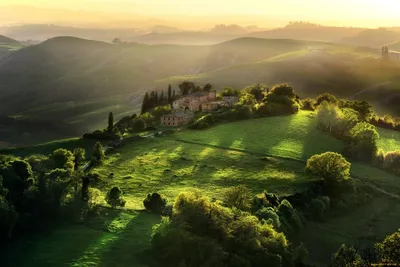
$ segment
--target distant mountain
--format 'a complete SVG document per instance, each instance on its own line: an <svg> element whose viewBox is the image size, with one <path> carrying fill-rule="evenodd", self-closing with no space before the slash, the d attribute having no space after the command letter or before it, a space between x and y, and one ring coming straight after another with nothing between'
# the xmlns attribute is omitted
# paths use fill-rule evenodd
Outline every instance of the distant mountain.
<svg viewBox="0 0 400 267"><path fill-rule="evenodd" d="M0 129L0 141L18 144L22 140L26 142L41 142L59 137L75 136L96 128L103 127L106 123L108 112L114 112L117 119L138 111L145 91L153 89L165 90L170 82L178 92L177 85L184 80L193 80L201 84L211 82L218 90L230 85L239 88L252 83L264 82L270 85L279 82L291 82L302 96L314 95L325 90L343 96L349 96L381 82L380 69L379 53L377 49L358 49L337 44L283 39L264 39L247 37L231 40L214 45L172 45L114 44L71 37L56 37L39 44L23 48L0 58L0 115L16 118L15 124L10 126L8 130ZM393 81L393 86L398 84L395 76L381 76ZM160 36L180 36L172 34L160 34ZM202 33L208 38L211 33ZM378 76L372 79L371 72ZM389 72L397 74L397 69ZM371 58L368 62L365 58Z"/></svg>
<svg viewBox="0 0 400 267"><path fill-rule="evenodd" d="M183 32L163 33L157 33L155 32L130 38L129 41L152 45L157 44L169 44L192 45L210 45L219 43L238 38L244 36L226 35L216 34L209 32L181 31Z"/></svg>
<svg viewBox="0 0 400 267"><path fill-rule="evenodd" d="M228 25L222 24L218 24L220 25L215 25L215 27L210 30L211 33L221 35L244 35L248 33L248 30L235 24Z"/></svg>
<svg viewBox="0 0 400 267"><path fill-rule="evenodd" d="M161 33L170 33L181 32L182 30L178 28L162 25L156 25L148 29L152 32Z"/></svg>
<svg viewBox="0 0 400 267"><path fill-rule="evenodd" d="M400 32L391 31L385 28L380 28L378 29L368 29L360 32L356 35L342 39L343 43L354 45L374 47L378 48L385 45L399 41L400 41Z"/></svg>
<svg viewBox="0 0 400 267"><path fill-rule="evenodd" d="M114 45L109 43L87 40L71 37L57 37L39 44L24 48L10 54L0 60L0 115L11 116L18 118L11 131L5 132L0 130L0 140L13 143L44 141L48 138L75 136L103 125L109 111L113 111L116 117L131 114L139 109L144 91L155 88L155 81L174 76L196 75L232 66L256 62L295 50L306 49L307 43L289 40L268 40L252 38L243 38L214 45L193 46L179 45L151 45L129 44ZM24 133L29 133L29 137Z"/></svg>
<svg viewBox="0 0 400 267"><path fill-rule="evenodd" d="M15 38L19 40L37 40L42 41L59 36L74 36L80 38L90 39L102 41L106 41L110 42L113 38L127 39L137 35L141 35L146 33L146 31L137 29L121 29L117 28L113 29L95 28L87 28L69 27L56 25L38 24L30 24L26 25L12 26L0 28L0 32L2 32L8 36Z"/></svg>
<svg viewBox="0 0 400 267"><path fill-rule="evenodd" d="M0 36L0 44L7 45L18 45L21 44L17 41L8 37L1 35Z"/></svg>
<svg viewBox="0 0 400 267"><path fill-rule="evenodd" d="M392 50L400 52L400 41L396 42L390 44L387 44L387 46L388 46L390 50Z"/></svg>
<svg viewBox="0 0 400 267"><path fill-rule="evenodd" d="M311 41L330 42L337 42L342 39L347 37L351 37L358 34L365 29L359 28L352 28L340 27L324 26L308 23L290 23L286 27L263 31L255 32L248 35L248 36L261 38L284 39L291 39Z"/></svg>

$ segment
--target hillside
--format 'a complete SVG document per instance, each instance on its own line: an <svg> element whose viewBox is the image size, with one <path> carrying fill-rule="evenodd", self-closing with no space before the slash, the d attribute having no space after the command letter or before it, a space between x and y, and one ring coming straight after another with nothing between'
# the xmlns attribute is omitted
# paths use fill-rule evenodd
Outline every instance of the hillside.
<svg viewBox="0 0 400 267"><path fill-rule="evenodd" d="M57 37L39 44L17 50L0 59L0 115L17 118L17 124L0 130L0 141L16 144L25 144L41 142L80 135L84 132L98 128L105 124L107 113L113 111L117 119L124 115L131 115L139 110L144 91L152 89L166 90L168 84L172 84L174 90L183 80L192 80L200 84L211 83L217 91L227 86L240 88L256 82L272 85L277 83L288 82L294 86L301 97L313 96L328 91L342 97L355 97L361 99L371 100L378 112L400 114L400 110L393 100L400 82L397 73L400 66L393 64L382 70L378 50L326 43L283 39L241 38L213 45L159 45L125 44L119 45L70 37ZM45 133L42 127L34 127L38 121L40 125L51 125Z"/></svg>
<svg viewBox="0 0 400 267"><path fill-rule="evenodd" d="M265 190L284 196L303 191L312 180L304 173L305 161L310 155L327 151L341 151L342 146L341 142L317 130L313 113L301 111L298 115L255 119L219 125L203 131L185 131L167 136L142 140L122 147L106 158L105 162L94 170L105 180L101 185L103 193L112 186L118 185L124 191L127 202L125 208L115 211L103 207L100 211L100 216L86 224L76 224L58 227L49 237L31 241L11 248L20 253L7 255L4 259L20 267L43 266L50 262L55 267L69 265L85 266L98 265L122 267L133 262L136 266L149 266L142 254L150 245L151 230L153 225L159 221L159 217L146 213L132 210L143 209L142 201L149 192L159 192L167 196L170 202L182 191L197 188L207 196L219 199L228 187L245 184L254 194ZM355 210L320 222L308 222L298 237L311 252L309 262L316 266L326 266L332 254L343 243L369 242L377 240L398 229L399 212L399 200L385 195L379 195L372 199L370 203ZM398 177L366 165L352 163L352 175L357 176L357 183L368 185L373 184L396 194L400 192ZM398 144L388 142L399 137L397 132L385 131L379 147L390 149L400 148ZM38 147L41 152L45 152L44 147L66 147L77 141L69 140L63 143L49 144ZM35 257L17 257L18 254L35 255ZM375 235L364 236L366 228ZM31 149L29 153L39 153ZM69 236L77 236L73 240ZM76 143L79 147L84 144Z"/></svg>
<svg viewBox="0 0 400 267"><path fill-rule="evenodd" d="M353 36L358 34L365 29L359 28L355 28L337 27L309 24L293 23L295 24L290 24L285 27L266 31L262 31L254 33L249 34L249 36L261 38L286 39L291 39L311 41L326 42L337 42L344 38Z"/></svg>
<svg viewBox="0 0 400 267"><path fill-rule="evenodd" d="M390 50L399 51L400 53L400 41L396 41L398 42L391 43L386 46L388 46Z"/></svg>
<svg viewBox="0 0 400 267"><path fill-rule="evenodd" d="M367 46L371 47L380 48L380 47L400 40L400 33L384 28L377 29L371 29L365 30L361 32L354 36L346 37L348 38L343 38L341 42L348 44L362 46Z"/></svg>
<svg viewBox="0 0 400 267"><path fill-rule="evenodd" d="M0 101L5 104L0 105L0 114L17 118L20 126L9 127L6 132L0 132L0 140L24 145L30 139L34 142L42 142L54 139L58 135L56 139L80 135L85 131L93 129L104 123L108 112L113 111L118 118L120 114L132 114L140 108L141 99L144 92L155 87L154 81L177 75L197 74L239 64L243 64L261 60L308 47L308 42L285 40L270 40L251 38L239 39L211 46L147 45L134 44L130 45L118 45L69 37L58 37L37 45L24 48L0 60ZM52 125L56 121L58 125L48 134L41 133L43 128L26 125L27 120L34 122L39 121ZM167 86L158 89L166 90ZM12 131L16 135L9 135Z"/></svg>
<svg viewBox="0 0 400 267"><path fill-rule="evenodd" d="M18 45L19 43L19 42L15 40L10 38L3 35L0 35L0 44L5 45Z"/></svg>
<svg viewBox="0 0 400 267"><path fill-rule="evenodd" d="M366 100L373 104L375 111L380 114L389 113L395 115L400 115L400 110L396 104L399 92L398 87L400 80L397 74L400 69L400 65L395 62L389 63L382 67L378 52L373 49L365 48L357 48L325 44L314 44L318 50L308 50L308 48L299 46L296 50L273 57L261 61L237 65L195 75L183 76L177 76L157 81L157 88L161 88L169 84L177 85L183 80L191 80L200 84L210 83L219 88L230 86L238 89L253 83L264 83L268 85L273 85L279 83L289 83L294 86L300 97L313 97L325 92L330 92L342 98L346 98Z"/></svg>

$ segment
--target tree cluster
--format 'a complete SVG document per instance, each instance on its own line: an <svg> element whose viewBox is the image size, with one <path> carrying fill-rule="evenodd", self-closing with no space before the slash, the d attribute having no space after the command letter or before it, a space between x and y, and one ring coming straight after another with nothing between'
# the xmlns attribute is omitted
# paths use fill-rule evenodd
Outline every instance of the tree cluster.
<svg viewBox="0 0 400 267"><path fill-rule="evenodd" d="M337 252L332 255L332 262L331 266L336 267L348 266L352 267L375 266L373 265L387 266L391 266L398 265L400 261L400 228L398 231L392 234L385 237L383 241L377 243L372 247L365 248L352 246L348 246L344 244L339 248Z"/></svg>
<svg viewBox="0 0 400 267"><path fill-rule="evenodd" d="M300 109L300 99L295 93L293 88L287 84L280 84L274 86L271 90L267 90L267 94L264 90L264 93L260 95L260 93L253 94L257 101L263 94L264 96L260 103L255 106L257 113L261 115L274 116L279 115L296 114Z"/></svg>
<svg viewBox="0 0 400 267"><path fill-rule="evenodd" d="M262 222L255 216L234 207L228 208L216 202L211 202L197 191L180 193L174 203L171 217L164 217L163 221L155 229L152 241L152 249L158 260L165 266L258 266L265 266L266 262L270 266L294 266L294 262L303 260L294 259L294 254L284 234L277 231L272 224ZM248 200L246 190L240 190L245 196L242 202L240 194L231 194L230 200L234 206L238 206L246 208ZM293 218L292 211L287 203L283 203L278 209L287 218ZM295 253L299 254L304 255L304 253Z"/></svg>

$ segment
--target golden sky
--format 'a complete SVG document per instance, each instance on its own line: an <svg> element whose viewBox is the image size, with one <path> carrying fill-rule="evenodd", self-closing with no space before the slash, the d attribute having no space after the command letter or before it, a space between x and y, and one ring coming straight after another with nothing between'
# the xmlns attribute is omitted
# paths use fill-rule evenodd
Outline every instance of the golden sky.
<svg viewBox="0 0 400 267"><path fill-rule="evenodd" d="M222 19L236 18L242 16L249 17L254 16L254 22L262 23L276 19L283 21L304 20L322 24L376 27L381 26L391 26L395 25L400 26L400 0L0 0L1 5L8 5L15 4L28 5L40 7L87 10L95 12L119 12L136 14L140 14L144 16L163 17L175 16L179 15L183 17L191 16L212 17L218 17Z"/></svg>

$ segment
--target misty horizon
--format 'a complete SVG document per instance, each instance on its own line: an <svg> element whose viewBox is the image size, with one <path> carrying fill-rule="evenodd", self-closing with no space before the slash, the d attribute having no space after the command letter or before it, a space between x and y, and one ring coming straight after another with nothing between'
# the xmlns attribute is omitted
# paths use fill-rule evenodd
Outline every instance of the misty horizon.
<svg viewBox="0 0 400 267"><path fill-rule="evenodd" d="M260 28L272 28L283 27L293 21L305 21L326 26L372 28L400 26L400 19L396 14L400 4L389 1L382 1L377 5L376 1L336 1L336 3L317 2L309 0L299 3L288 0L277 3L255 0L247 2L239 1L228 4L225 0L210 4L198 1L182 2L178 0L170 1L168 5L159 1L151 1L155 4L127 0L118 2L102 1L59 1L55 2L44 0L40 1L6 0L0 4L0 25L5 26L32 24L51 24L65 26L96 28L142 28L157 25L176 27L182 30L199 30L212 27L217 24L235 24L243 27L255 25ZM291 10L287 9L290 4Z"/></svg>

